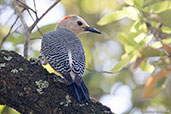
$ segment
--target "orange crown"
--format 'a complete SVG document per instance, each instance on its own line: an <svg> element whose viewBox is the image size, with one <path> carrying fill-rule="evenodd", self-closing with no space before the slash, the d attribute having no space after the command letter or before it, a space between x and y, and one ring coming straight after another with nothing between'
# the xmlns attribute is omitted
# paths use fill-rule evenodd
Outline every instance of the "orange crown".
<svg viewBox="0 0 171 114"><path fill-rule="evenodd" d="M71 17L73 15L69 15L63 18L63 19L59 21L59 23Z"/></svg>

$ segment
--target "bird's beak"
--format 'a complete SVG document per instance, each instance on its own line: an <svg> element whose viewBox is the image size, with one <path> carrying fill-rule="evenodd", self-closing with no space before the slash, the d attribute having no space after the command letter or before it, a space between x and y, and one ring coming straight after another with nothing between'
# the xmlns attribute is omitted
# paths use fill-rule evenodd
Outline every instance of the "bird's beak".
<svg viewBox="0 0 171 114"><path fill-rule="evenodd" d="M95 33L101 34L101 32L95 28L89 27L83 27L85 32L86 31L87 31Z"/></svg>

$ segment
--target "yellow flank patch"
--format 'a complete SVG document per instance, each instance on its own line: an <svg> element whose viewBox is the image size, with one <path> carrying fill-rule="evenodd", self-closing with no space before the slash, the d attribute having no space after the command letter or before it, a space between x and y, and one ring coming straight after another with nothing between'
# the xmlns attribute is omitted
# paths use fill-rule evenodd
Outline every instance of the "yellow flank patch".
<svg viewBox="0 0 171 114"><path fill-rule="evenodd" d="M61 76L61 74L55 71L50 65L51 64L46 64L48 65L41 65L45 68L45 70L46 68L49 73L53 73L57 75Z"/></svg>

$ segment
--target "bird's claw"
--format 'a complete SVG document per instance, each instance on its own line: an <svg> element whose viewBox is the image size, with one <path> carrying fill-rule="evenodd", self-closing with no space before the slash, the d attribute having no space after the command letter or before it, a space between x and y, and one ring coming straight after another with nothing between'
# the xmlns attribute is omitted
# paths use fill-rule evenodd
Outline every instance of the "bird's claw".
<svg viewBox="0 0 171 114"><path fill-rule="evenodd" d="M30 63L33 65L38 64L36 65L41 65L41 63L39 59L31 57L30 59Z"/></svg>

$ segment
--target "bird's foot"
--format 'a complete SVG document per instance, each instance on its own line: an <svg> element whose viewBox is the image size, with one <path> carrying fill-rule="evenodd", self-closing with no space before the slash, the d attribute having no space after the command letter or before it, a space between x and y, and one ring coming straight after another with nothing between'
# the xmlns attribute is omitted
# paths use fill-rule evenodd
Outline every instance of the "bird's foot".
<svg viewBox="0 0 171 114"><path fill-rule="evenodd" d="M30 63L33 65L38 64L36 65L41 65L41 63L39 59L31 57L30 59Z"/></svg>

